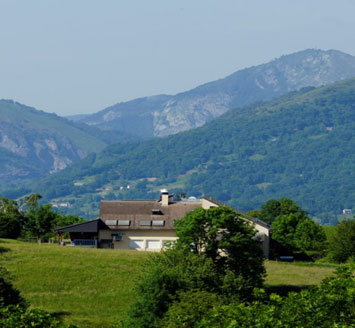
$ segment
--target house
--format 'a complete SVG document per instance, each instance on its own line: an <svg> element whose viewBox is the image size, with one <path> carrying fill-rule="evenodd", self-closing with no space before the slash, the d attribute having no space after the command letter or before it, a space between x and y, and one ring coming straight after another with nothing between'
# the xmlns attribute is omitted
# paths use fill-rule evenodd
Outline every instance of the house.
<svg viewBox="0 0 355 328"><path fill-rule="evenodd" d="M153 200L102 201L100 205L100 218L90 221L61 228L57 230L60 235L65 232L69 233L73 245L106 248L157 251L161 250L167 242L174 242L177 238L175 232L174 221L182 218L188 213L199 207L206 209L219 206L228 206L208 196L204 196L201 200L193 197L179 201L174 201L173 195L169 195L168 190L162 190L159 201ZM255 228L258 232L257 235L262 241L262 246L265 257L269 256L269 242L270 226L262 221L251 217L246 214L235 210L236 213L241 214L249 221L255 224Z"/></svg>

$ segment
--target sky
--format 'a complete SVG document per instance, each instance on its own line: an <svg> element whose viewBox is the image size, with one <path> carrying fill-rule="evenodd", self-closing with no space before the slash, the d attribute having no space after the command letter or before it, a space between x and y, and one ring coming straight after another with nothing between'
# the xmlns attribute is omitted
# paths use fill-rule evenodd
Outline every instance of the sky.
<svg viewBox="0 0 355 328"><path fill-rule="evenodd" d="M240 69L264 63L281 56L309 48L336 49L355 56L355 1L351 0L181 0L128 0L0 0L0 98L11 99L36 108L61 115L87 114L96 112L118 102L159 94L174 94L191 89L201 84L224 77Z"/></svg>

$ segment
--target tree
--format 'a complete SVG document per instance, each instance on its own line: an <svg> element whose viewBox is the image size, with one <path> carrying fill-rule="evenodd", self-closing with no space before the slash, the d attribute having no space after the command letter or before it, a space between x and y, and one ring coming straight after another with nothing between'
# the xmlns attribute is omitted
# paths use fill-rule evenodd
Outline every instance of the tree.
<svg viewBox="0 0 355 328"><path fill-rule="evenodd" d="M202 254L213 261L219 270L224 274L229 271L236 275L240 275L254 287L261 286L265 272L263 265L263 253L260 246L260 242L256 237L256 231L250 221L235 212L229 207L217 207L206 210L202 208L198 208L192 212L187 214L184 218L175 222L176 232L178 239L175 248L187 249L195 254Z"/></svg>
<svg viewBox="0 0 355 328"><path fill-rule="evenodd" d="M121 326L129 328L145 328L160 327L159 322L179 293L188 290L196 289L211 292L219 290L222 283L216 267L211 260L203 256L199 256L185 250L175 249L167 249L166 251L152 255L143 263L140 277L135 287L135 301L128 310L126 318L123 319Z"/></svg>
<svg viewBox="0 0 355 328"><path fill-rule="evenodd" d="M189 291L201 291L197 294L201 307L196 305L185 317L183 326L189 327L191 317L210 306L202 300L204 296L214 294L226 300L250 300L253 296L252 292L254 288L262 285L265 270L263 266L263 255L259 241L255 238L256 232L251 223L228 207L218 207L207 210L199 208L188 214L182 219L175 222L178 241L169 248L161 253L152 255L145 263L142 269L142 274L135 288L136 296L136 301L129 309L126 317L122 323L123 327L141 328L162 327L161 321L173 302L188 302L192 297ZM182 306L177 305L168 316L172 316L183 311ZM216 297L212 296L211 300Z"/></svg>
<svg viewBox="0 0 355 328"><path fill-rule="evenodd" d="M325 278L319 286L315 286L298 292L290 292L285 298L275 294L268 295L262 290L256 290L256 299L252 302L232 302L228 304L225 300L221 300L211 293L198 293L188 292L180 297L180 302L176 301L169 309L160 327L166 328L185 327L220 327L237 328L241 327L260 328L267 328L271 327L278 328L290 327L301 328L309 328L318 327L322 328L339 327L354 327L355 317L354 313L355 301L355 293L354 289L355 279L350 268L342 267L337 270L335 277Z"/></svg>
<svg viewBox="0 0 355 328"><path fill-rule="evenodd" d="M21 211L20 211L16 201L10 200L4 197L0 197L0 238L16 238L20 236L22 227L25 221L25 217Z"/></svg>
<svg viewBox="0 0 355 328"><path fill-rule="evenodd" d="M346 262L349 258L353 257L355 260L355 219L351 220L344 220L336 227L336 231L332 238L331 237L330 243L331 257L337 262Z"/></svg>
<svg viewBox="0 0 355 328"><path fill-rule="evenodd" d="M51 204L46 204L35 208L30 209L27 213L28 221L26 228L32 235L38 238L46 238L52 235L56 226L56 221L58 220L59 214L53 211Z"/></svg>
<svg viewBox="0 0 355 328"><path fill-rule="evenodd" d="M305 216L300 212L292 213L288 215L280 215L274 220L273 225L272 239L275 243L273 245L273 251L277 253L280 252L286 252L289 254L305 254L313 259L321 257L323 255L326 248L326 236L324 231L321 226L315 223L312 219Z"/></svg>
<svg viewBox="0 0 355 328"><path fill-rule="evenodd" d="M284 197L279 200L272 199L268 201L263 205L261 210L260 217L264 222L271 223L280 215L287 215L292 214L299 213L304 216L308 214L292 200L286 197Z"/></svg>
<svg viewBox="0 0 355 328"><path fill-rule="evenodd" d="M33 210L37 208L38 206L38 201L43 197L39 194L34 193L24 197L24 203L27 205L29 210Z"/></svg>

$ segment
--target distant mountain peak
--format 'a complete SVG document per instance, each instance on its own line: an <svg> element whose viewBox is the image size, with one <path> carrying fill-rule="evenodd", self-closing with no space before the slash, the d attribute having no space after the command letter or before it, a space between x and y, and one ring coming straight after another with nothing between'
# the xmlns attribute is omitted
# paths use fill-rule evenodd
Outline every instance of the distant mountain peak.
<svg viewBox="0 0 355 328"><path fill-rule="evenodd" d="M337 50L306 49L298 52L282 56L267 63L237 71L224 78L201 85L193 89L172 96L162 95L141 98L119 103L92 115L85 117L82 121L90 125L94 125L104 130L120 130L131 133L135 133L142 137L165 136L200 126L212 119L221 115L230 109L243 106L257 101L268 100L294 90L309 86L317 87L355 76L355 57Z"/></svg>

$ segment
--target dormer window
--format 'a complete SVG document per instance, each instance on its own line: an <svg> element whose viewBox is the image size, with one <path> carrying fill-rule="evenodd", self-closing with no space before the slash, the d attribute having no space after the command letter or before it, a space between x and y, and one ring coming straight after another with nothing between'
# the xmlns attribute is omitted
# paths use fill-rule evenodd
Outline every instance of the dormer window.
<svg viewBox="0 0 355 328"><path fill-rule="evenodd" d="M152 215L163 215L163 214L160 209L152 209Z"/></svg>

